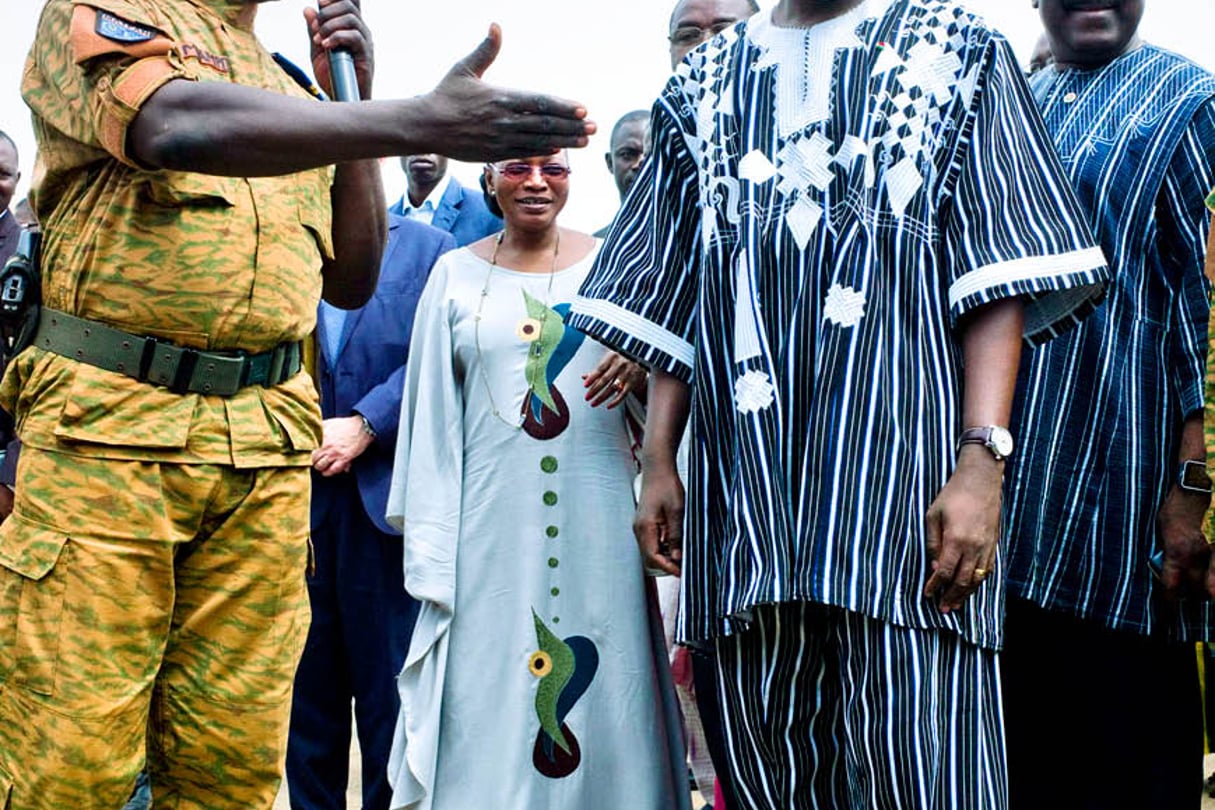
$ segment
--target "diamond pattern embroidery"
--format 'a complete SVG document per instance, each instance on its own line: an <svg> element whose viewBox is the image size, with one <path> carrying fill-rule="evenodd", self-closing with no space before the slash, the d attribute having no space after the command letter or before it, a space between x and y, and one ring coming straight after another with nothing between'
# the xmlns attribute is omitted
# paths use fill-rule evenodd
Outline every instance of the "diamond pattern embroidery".
<svg viewBox="0 0 1215 810"><path fill-rule="evenodd" d="M800 250L805 251L823 216L823 208L806 196L801 196L786 215L786 225L789 229Z"/></svg>
<svg viewBox="0 0 1215 810"><path fill-rule="evenodd" d="M896 217L902 218L910 201L924 184L924 180L915 163L911 157L905 157L887 171L885 176L887 193L892 211Z"/></svg>

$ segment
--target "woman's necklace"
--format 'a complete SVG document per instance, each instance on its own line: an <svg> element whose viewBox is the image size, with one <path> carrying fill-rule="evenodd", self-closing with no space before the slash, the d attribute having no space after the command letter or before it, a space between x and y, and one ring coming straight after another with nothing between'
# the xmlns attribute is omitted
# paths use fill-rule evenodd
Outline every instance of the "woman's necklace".
<svg viewBox="0 0 1215 810"><path fill-rule="evenodd" d="M508 421L501 415L493 396L479 339L479 331L484 304L489 292L489 287L505 232L501 232L497 237L491 257L490 264L482 290L474 320L474 339L477 358L482 380L493 416L512 429L521 431L524 421L524 411L534 391L534 386L530 381L524 396L524 406L514 422ZM538 320L539 326L536 337L529 351L538 356L543 352L542 336L550 310L549 306L560 246L560 231L557 232L543 310Z"/></svg>

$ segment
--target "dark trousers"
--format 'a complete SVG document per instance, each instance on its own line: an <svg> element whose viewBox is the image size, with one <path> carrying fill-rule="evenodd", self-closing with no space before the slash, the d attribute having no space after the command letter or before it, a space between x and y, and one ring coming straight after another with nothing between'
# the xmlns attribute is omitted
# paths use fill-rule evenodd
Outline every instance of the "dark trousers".
<svg viewBox="0 0 1215 810"><path fill-rule="evenodd" d="M733 783L730 772L728 755L722 727L721 712L718 694L718 682L715 650L697 648L692 651L692 663L696 703L710 756L728 808L739 807L734 794ZM699 785L700 791L707 798L712 798L713 786ZM725 808L714 808L714 810L728 810Z"/></svg>
<svg viewBox="0 0 1215 810"><path fill-rule="evenodd" d="M1044 610L1028 602L1010 597L1007 608L1005 649L1001 661L1008 750L1011 810L1196 810L1200 807L1203 778L1203 728L1195 646L1106 629L1098 623Z"/></svg>
<svg viewBox="0 0 1215 810"><path fill-rule="evenodd" d="M399 709L396 677L403 665L419 605L404 591L401 538L381 533L366 516L352 474L317 483L342 488L325 520L312 531L316 567L308 582L313 617L304 653L296 678L286 768L292 810L345 810L353 701L362 761L364 810L387 810L391 797L386 768Z"/></svg>

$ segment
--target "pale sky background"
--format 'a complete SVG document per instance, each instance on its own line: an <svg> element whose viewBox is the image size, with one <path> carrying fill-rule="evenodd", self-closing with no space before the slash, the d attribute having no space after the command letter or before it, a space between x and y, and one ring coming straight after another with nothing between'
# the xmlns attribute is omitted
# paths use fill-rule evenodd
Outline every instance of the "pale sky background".
<svg viewBox="0 0 1215 810"><path fill-rule="evenodd" d="M650 106L669 74L667 23L674 0L380 0L363 0L364 13L376 42L377 68L374 91L377 98L412 96L429 90L453 63L476 45L491 21L499 22L504 28L504 50L486 78L496 84L540 90L582 101L602 130L588 148L572 155L571 199L561 221L567 225L592 232L608 222L619 202L603 158L612 124L626 111ZM17 197L24 194L32 173L34 150L28 112L19 97L20 74L42 3L35 0L0 0L0 18L6 34L6 47L0 50L0 128L12 135L20 147L23 178ZM1148 0L1142 33L1146 39L1181 53L1215 71L1215 0ZM301 16L305 0L276 0L261 7L256 29L268 48L282 52L298 64L307 65L307 39ZM970 0L967 4L1007 35L1024 63L1042 28L1029 0ZM405 183L395 159L384 163L386 190L389 202L400 197ZM478 168L453 164L453 173L467 183L474 183ZM766 9L776 0L759 0Z"/></svg>

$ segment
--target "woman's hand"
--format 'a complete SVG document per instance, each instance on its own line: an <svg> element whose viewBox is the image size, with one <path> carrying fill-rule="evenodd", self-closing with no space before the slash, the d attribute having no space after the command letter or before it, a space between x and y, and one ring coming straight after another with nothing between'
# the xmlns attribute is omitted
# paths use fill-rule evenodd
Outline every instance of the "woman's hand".
<svg viewBox="0 0 1215 810"><path fill-rule="evenodd" d="M619 406L630 392L644 397L647 381L647 373L642 367L615 352L609 351L603 359L593 371L583 376L586 393L585 397L592 407L597 407L606 402L609 410Z"/></svg>

